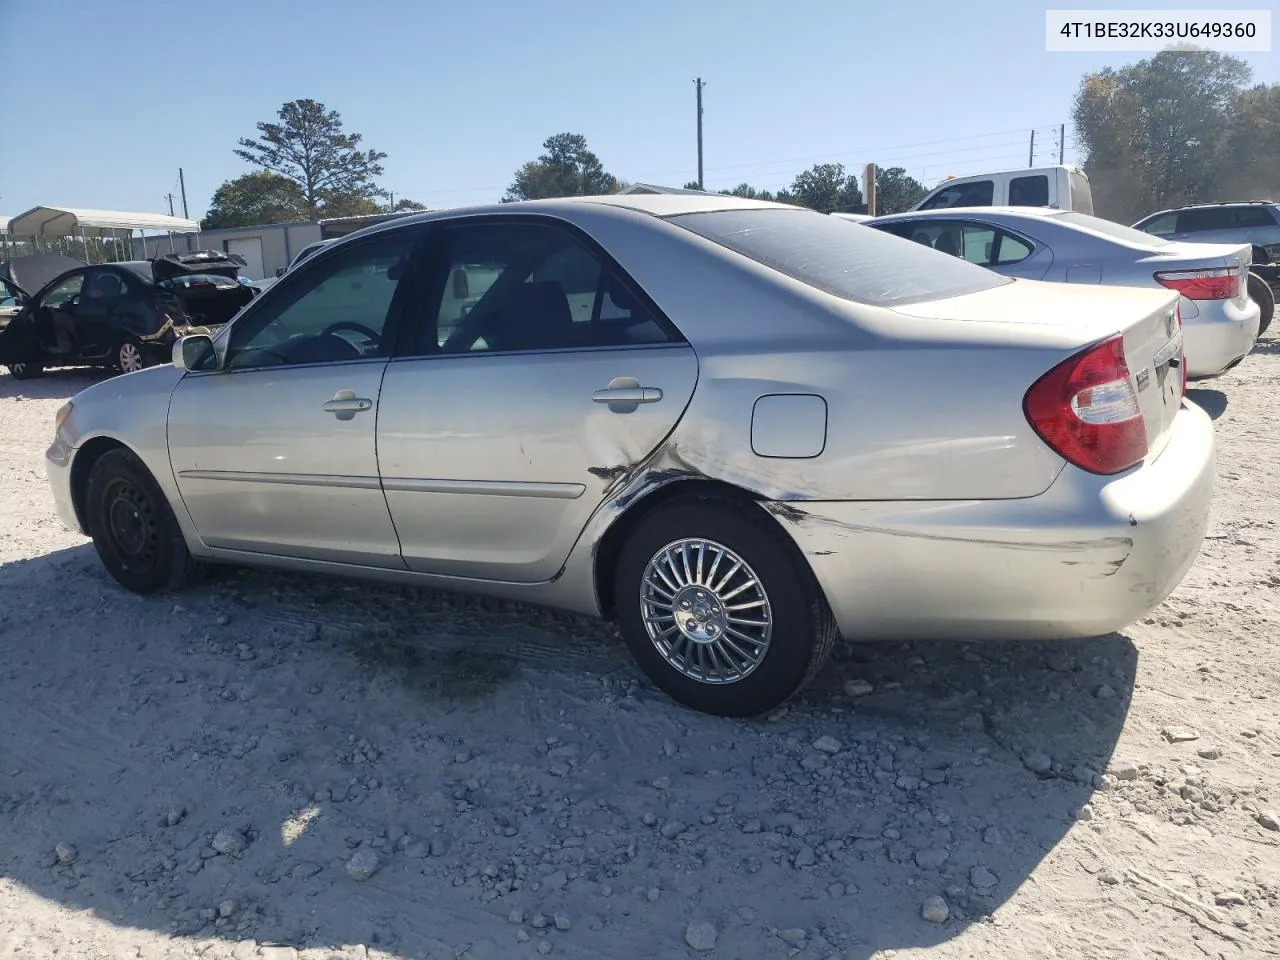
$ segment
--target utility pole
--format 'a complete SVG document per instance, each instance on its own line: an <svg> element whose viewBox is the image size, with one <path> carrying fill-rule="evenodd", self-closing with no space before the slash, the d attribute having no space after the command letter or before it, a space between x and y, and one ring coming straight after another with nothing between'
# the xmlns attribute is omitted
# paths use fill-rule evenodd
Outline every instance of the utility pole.
<svg viewBox="0 0 1280 960"><path fill-rule="evenodd" d="M1035 130L1033 129L1030 136L1030 142L1028 166L1029 168L1034 166L1035 144Z"/></svg>
<svg viewBox="0 0 1280 960"><path fill-rule="evenodd" d="M1065 122L1060 127L1059 154L1059 165L1063 164L1064 160L1065 144Z"/></svg>
<svg viewBox="0 0 1280 960"><path fill-rule="evenodd" d="M704 190L703 163L703 120L702 89L706 85L700 77L695 80L696 90L697 116L697 153L698 175L697 179L699 190Z"/></svg>
<svg viewBox="0 0 1280 960"><path fill-rule="evenodd" d="M170 217L175 215L174 206L175 195L171 192L164 195L168 201L170 213Z"/></svg>
<svg viewBox="0 0 1280 960"><path fill-rule="evenodd" d="M187 200L185 190L185 182L182 168L179 168L179 176L180 188L184 218L189 218Z"/></svg>

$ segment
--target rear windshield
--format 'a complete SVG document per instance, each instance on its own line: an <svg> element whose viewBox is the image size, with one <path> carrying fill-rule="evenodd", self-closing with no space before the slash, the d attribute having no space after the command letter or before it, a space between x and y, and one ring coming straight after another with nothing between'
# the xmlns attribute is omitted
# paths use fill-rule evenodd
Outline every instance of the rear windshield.
<svg viewBox="0 0 1280 960"><path fill-rule="evenodd" d="M1097 217L1087 215L1072 211L1056 214L1058 221L1098 234L1110 237L1130 244L1154 249L1169 245L1169 241L1131 227Z"/></svg>
<svg viewBox="0 0 1280 960"><path fill-rule="evenodd" d="M996 287L1011 281L981 267L921 245L862 225L808 210L756 209L675 215L669 218L672 222L792 278L834 296L868 305L887 306L959 296Z"/></svg>

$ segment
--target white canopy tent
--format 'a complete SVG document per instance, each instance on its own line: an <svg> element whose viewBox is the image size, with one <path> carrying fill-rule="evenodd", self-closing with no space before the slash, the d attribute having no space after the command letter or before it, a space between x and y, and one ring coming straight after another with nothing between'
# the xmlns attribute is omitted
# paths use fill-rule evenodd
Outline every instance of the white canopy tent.
<svg viewBox="0 0 1280 960"><path fill-rule="evenodd" d="M39 250L44 242L68 238L79 238L86 248L89 237L131 240L134 231L145 237L147 231L168 233L172 249L172 234L198 234L200 230L198 221L159 214L38 206L11 218L8 223L8 236L15 240L30 238Z"/></svg>

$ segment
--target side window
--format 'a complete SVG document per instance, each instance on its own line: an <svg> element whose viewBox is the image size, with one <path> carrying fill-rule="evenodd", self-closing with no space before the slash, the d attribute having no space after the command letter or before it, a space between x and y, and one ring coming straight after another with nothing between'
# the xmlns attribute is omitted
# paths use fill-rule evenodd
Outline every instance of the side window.
<svg viewBox="0 0 1280 960"><path fill-rule="evenodd" d="M1032 247L1020 238L1001 232L999 236L999 241L996 258L994 262L998 265L1007 265L1017 263L1029 257L1033 251Z"/></svg>
<svg viewBox="0 0 1280 960"><path fill-rule="evenodd" d="M86 276L82 273L78 273L62 281L46 293L41 302L42 307L56 308L64 305L80 295Z"/></svg>
<svg viewBox="0 0 1280 960"><path fill-rule="evenodd" d="M226 364L231 369L311 363L336 362L389 355L388 320L418 240L416 234L398 232L341 249L331 256L308 263L281 288L262 301L262 306L232 328Z"/></svg>
<svg viewBox="0 0 1280 960"><path fill-rule="evenodd" d="M981 266L990 266L994 255L997 233L993 228L974 225L967 225L962 228L962 236L963 240L962 253L964 259Z"/></svg>
<svg viewBox="0 0 1280 960"><path fill-rule="evenodd" d="M1158 236L1167 237L1176 232L1178 215L1176 212L1170 212L1156 218L1137 228L1144 232Z"/></svg>
<svg viewBox="0 0 1280 960"><path fill-rule="evenodd" d="M9 284L6 280L0 279L0 307L11 307L18 306L21 301L20 297L16 289Z"/></svg>
<svg viewBox="0 0 1280 960"><path fill-rule="evenodd" d="M433 335L420 335L415 353L450 353L545 350L655 343L672 339L662 324L608 265L568 231L546 224L485 224L454 226L443 231L439 260L435 266L440 299L428 310L435 322Z"/></svg>
<svg viewBox="0 0 1280 960"><path fill-rule="evenodd" d="M125 282L119 275L112 271L106 270L95 270L88 274L84 286L82 301L106 301L119 299L128 292Z"/></svg>
<svg viewBox="0 0 1280 960"><path fill-rule="evenodd" d="M1040 207L1047 206L1049 202L1048 177L1043 175L1027 176L1010 179L1009 184L1009 204L1015 206L1033 206Z"/></svg>
<svg viewBox="0 0 1280 960"><path fill-rule="evenodd" d="M945 187L923 204L920 209L930 209L972 206L989 206L993 204L994 185L992 180L982 180Z"/></svg>
<svg viewBox="0 0 1280 960"><path fill-rule="evenodd" d="M1177 232L1182 233L1189 233L1232 229L1234 225L1232 214L1230 208L1220 207L1205 207L1185 210L1178 213Z"/></svg>
<svg viewBox="0 0 1280 960"><path fill-rule="evenodd" d="M1267 208L1260 206L1251 206L1247 207L1238 207L1233 210L1235 226L1239 228L1250 228L1275 226L1276 224Z"/></svg>

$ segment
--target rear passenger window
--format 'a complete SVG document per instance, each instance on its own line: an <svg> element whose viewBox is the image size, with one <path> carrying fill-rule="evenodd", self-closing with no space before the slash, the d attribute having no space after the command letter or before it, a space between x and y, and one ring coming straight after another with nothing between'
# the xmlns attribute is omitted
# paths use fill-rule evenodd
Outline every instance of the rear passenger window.
<svg viewBox="0 0 1280 960"><path fill-rule="evenodd" d="M1010 181L1009 188L1009 204L1015 206L1032 206L1039 207L1048 206L1049 202L1048 179L1047 175L1035 175L1015 178Z"/></svg>
<svg viewBox="0 0 1280 960"><path fill-rule="evenodd" d="M450 228L443 233L438 275L444 279L440 301L432 308L430 329L422 331L412 350L420 354L557 350L590 347L613 347L666 342L676 338L614 269L568 231L547 225L526 223L483 223Z"/></svg>
<svg viewBox="0 0 1280 960"><path fill-rule="evenodd" d="M1265 207L1258 206L1235 208L1234 213L1235 226L1241 228L1268 227L1276 225L1276 221Z"/></svg>
<svg viewBox="0 0 1280 960"><path fill-rule="evenodd" d="M993 204L994 185L991 179L957 184L943 188L935 195L922 204L920 209L931 209L973 206L989 206Z"/></svg>
<svg viewBox="0 0 1280 960"><path fill-rule="evenodd" d="M1166 237L1177 231L1177 213L1167 213L1154 219L1139 227L1140 231L1159 236Z"/></svg>
<svg viewBox="0 0 1280 960"><path fill-rule="evenodd" d="M1021 239L1006 233L1001 233L995 265L1007 265L1019 262L1030 256L1032 252L1032 247Z"/></svg>

